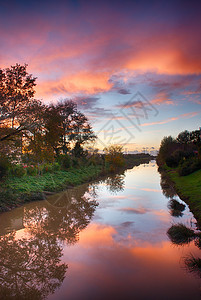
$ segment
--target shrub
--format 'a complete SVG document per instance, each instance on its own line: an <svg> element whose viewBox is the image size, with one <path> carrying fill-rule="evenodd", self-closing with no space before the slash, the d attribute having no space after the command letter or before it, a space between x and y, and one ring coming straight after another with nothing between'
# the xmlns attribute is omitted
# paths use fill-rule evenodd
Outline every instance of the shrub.
<svg viewBox="0 0 201 300"><path fill-rule="evenodd" d="M108 163L110 167L110 171L113 172L118 168L122 167L125 163L125 161L123 155L123 150L121 146L116 145L112 145L107 148L104 148L105 156L106 165Z"/></svg>
<svg viewBox="0 0 201 300"><path fill-rule="evenodd" d="M7 158L2 156L0 156L0 181L8 172L9 166L9 162Z"/></svg>
<svg viewBox="0 0 201 300"><path fill-rule="evenodd" d="M67 155L60 155L57 157L57 161L58 163L61 167L61 168L65 170L71 167L72 161L71 163L71 158L70 156L66 154Z"/></svg>
<svg viewBox="0 0 201 300"><path fill-rule="evenodd" d="M191 158L195 156L194 152L189 150L190 151L185 151L178 149L177 150L173 152L173 154L167 157L165 161L167 166L172 168L176 167L185 160Z"/></svg>
<svg viewBox="0 0 201 300"><path fill-rule="evenodd" d="M80 164L80 160L78 158L74 157L72 159L72 166L74 167L78 167Z"/></svg>
<svg viewBox="0 0 201 300"><path fill-rule="evenodd" d="M42 173L48 173L49 171L49 173L53 172L53 165L51 164L45 163L47 164L43 164L42 169Z"/></svg>
<svg viewBox="0 0 201 300"><path fill-rule="evenodd" d="M67 169L71 167L71 159L69 155L64 155L62 159L62 167L65 169Z"/></svg>
<svg viewBox="0 0 201 300"><path fill-rule="evenodd" d="M167 166L171 168L177 167L179 163L177 159L177 158L172 155L168 157L167 157L165 161Z"/></svg>
<svg viewBox="0 0 201 300"><path fill-rule="evenodd" d="M37 168L35 168L35 167L31 165L32 166L29 166L26 168L27 174L28 175L34 176L37 175Z"/></svg>
<svg viewBox="0 0 201 300"><path fill-rule="evenodd" d="M21 177L25 175L26 173L26 166L23 166L19 164L15 164L17 165L13 165L10 170L11 175L18 177Z"/></svg>
<svg viewBox="0 0 201 300"><path fill-rule="evenodd" d="M61 168L60 164L57 162L55 162L52 166L53 171L59 171Z"/></svg>
<svg viewBox="0 0 201 300"><path fill-rule="evenodd" d="M186 176L200 169L201 169L201 160L199 160L196 158L191 158L189 159L184 161L181 165L178 171L179 175L182 176Z"/></svg>

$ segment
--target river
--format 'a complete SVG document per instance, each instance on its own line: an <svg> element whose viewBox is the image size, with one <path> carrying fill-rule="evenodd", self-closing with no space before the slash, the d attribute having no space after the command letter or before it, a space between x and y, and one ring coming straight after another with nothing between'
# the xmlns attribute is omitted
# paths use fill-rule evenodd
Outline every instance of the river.
<svg viewBox="0 0 201 300"><path fill-rule="evenodd" d="M200 271L188 263L192 257L197 258L201 257L201 241L197 239L182 243L173 242L167 234L168 229L175 224L182 223L196 231L196 221L186 204L182 202L157 171L156 161L152 161L148 164L144 164L108 178L97 182L83 185L49 197L43 201L33 202L6 213L0 214L0 299L41 299L62 300L135 299L195 299L200 299L201 291L201 282ZM170 204L171 198L186 206L174 212Z"/></svg>

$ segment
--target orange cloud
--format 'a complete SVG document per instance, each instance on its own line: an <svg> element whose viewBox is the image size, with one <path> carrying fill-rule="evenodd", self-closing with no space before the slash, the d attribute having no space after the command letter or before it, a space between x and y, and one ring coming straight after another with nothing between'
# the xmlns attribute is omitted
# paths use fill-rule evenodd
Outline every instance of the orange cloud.
<svg viewBox="0 0 201 300"><path fill-rule="evenodd" d="M40 83L36 89L38 95L41 95L45 97L47 95L60 95L67 96L72 93L79 93L84 92L82 93L92 94L97 93L103 91L107 91L112 87L112 83L109 83L108 78L109 80L108 73L104 72L105 73L93 73L89 72L85 71L87 72L79 72L75 74L62 77L61 79L50 81Z"/></svg>
<svg viewBox="0 0 201 300"><path fill-rule="evenodd" d="M80 240L79 242L82 247L91 247L95 245L112 245L113 241L113 236L116 232L116 231L112 226L108 226L97 224L91 224L86 228L88 229L80 233Z"/></svg>

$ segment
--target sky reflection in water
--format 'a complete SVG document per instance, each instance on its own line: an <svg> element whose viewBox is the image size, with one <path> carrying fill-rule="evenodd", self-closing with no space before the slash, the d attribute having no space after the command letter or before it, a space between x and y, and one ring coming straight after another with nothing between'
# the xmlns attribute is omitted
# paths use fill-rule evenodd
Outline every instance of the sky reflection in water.
<svg viewBox="0 0 201 300"><path fill-rule="evenodd" d="M41 263L40 256L45 249L43 261L49 265L49 277L44 275L43 287L39 287L39 281L30 279L31 292L37 291L38 299L42 299L43 295L49 299L187 299L200 299L201 279L186 271L182 258L192 253L197 257L200 251L193 241L187 245L179 246L173 245L166 234L171 225L181 222L195 229L195 221L187 206L181 214L173 214L168 205L172 191L168 191L168 185L162 179L163 193L160 184L160 175L154 162L145 165L141 165L120 175L92 185L87 184L75 189L51 197L44 201L29 204L12 212L1 215L1 236L13 228L18 230L16 235L21 247L28 250L35 249L31 255L36 251L36 263ZM1 255L10 249L11 253L15 249L10 246L5 248L5 243L1 242L0 247ZM55 274L50 263L58 268L59 277L55 280ZM19 260L11 254L10 258L19 268ZM5 268L0 271L5 283L7 279ZM24 289L26 295L26 284L19 280L19 287ZM13 270L7 266L14 277L19 278ZM25 261L30 261L30 257L25 257ZM7 285L7 294L9 295L9 286ZM5 293L5 286L0 291ZM182 202L177 196L173 198ZM12 262L8 260L8 266Z"/></svg>

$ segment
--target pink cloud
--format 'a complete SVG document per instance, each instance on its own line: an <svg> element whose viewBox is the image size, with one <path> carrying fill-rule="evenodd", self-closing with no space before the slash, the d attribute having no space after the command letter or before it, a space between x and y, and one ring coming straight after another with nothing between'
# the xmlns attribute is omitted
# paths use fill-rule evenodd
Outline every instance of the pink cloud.
<svg viewBox="0 0 201 300"><path fill-rule="evenodd" d="M199 33L194 30L195 23L189 24L185 23L181 26L169 27L163 21L160 27L156 27L152 20L142 22L138 14L143 12L142 7L133 4L135 19L123 7L119 10L103 2L102 6L96 5L82 4L79 11L75 13L68 4L55 6L55 15L59 14L60 18L49 16L49 7L45 9L45 16L35 9L33 14L24 15L18 11L10 26L3 30L3 25L0 31L3 46L0 50L1 67L7 66L16 62L25 62L29 63L31 73L39 77L38 97L49 97L53 94L60 95L64 93L72 94L81 92L92 94L102 91L109 91L113 86L110 80L113 75L120 71L128 71L124 76L126 81L129 76L129 72L138 71L143 73L150 71L160 74L196 74L201 73L200 42ZM172 105L172 100L162 91L154 101L159 104L164 101ZM123 94L127 91L120 89Z"/></svg>
<svg viewBox="0 0 201 300"><path fill-rule="evenodd" d="M189 112L191 113L187 113L177 116L179 117L175 117L169 118L165 120L153 122L140 124L142 125L140 126L148 126L157 125L164 124L174 121L184 118L192 118L198 115L199 114L201 113L199 112Z"/></svg>

